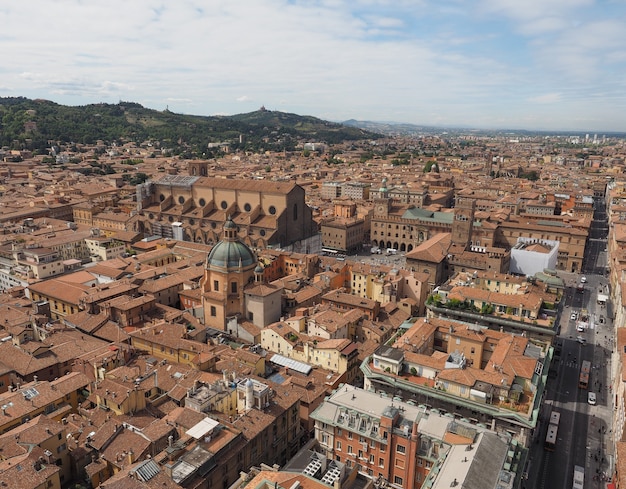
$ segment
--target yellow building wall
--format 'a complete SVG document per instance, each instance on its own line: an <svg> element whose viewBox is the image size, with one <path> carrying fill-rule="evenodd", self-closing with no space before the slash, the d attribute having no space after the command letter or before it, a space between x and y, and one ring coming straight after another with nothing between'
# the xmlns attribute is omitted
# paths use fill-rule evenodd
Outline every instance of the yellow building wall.
<svg viewBox="0 0 626 489"><path fill-rule="evenodd" d="M450 340L448 343L448 354L457 351L463 354L470 364L477 368L481 368L484 343L481 341L472 341L465 338L451 335Z"/></svg>
<svg viewBox="0 0 626 489"><path fill-rule="evenodd" d="M215 410L229 416L237 416L237 392L235 388L227 395L215 400L214 405Z"/></svg>

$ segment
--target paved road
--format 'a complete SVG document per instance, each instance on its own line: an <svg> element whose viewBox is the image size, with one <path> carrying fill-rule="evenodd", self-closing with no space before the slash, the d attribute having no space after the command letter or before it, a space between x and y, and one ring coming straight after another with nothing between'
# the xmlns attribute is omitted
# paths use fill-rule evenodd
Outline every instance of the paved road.
<svg viewBox="0 0 626 489"><path fill-rule="evenodd" d="M607 261L606 250L606 215L603 201L596 208L594 224L591 229L582 274L559 273L566 281L566 295L560 306L560 323L561 331L556 344L561 354L556 356L550 371L550 377L540 418L540 426L536 433L536 442L532 445L528 470L529 476L526 488L572 488L573 465L585 466L585 488L594 489L602 487L601 475L610 471L613 436L610 430L614 399L608 389L611 364L611 353L614 346L614 332L610 311L610 304L603 306L597 303L598 292L608 295L608 281L605 275ZM552 409L560 411L561 417L557 447L554 453L543 449L549 416ZM589 389L580 389L577 383L582 360L590 360L592 364ZM576 322L569 318L572 311L580 312L584 307L589 311L589 329L583 332L576 331ZM592 406L587 403L587 394L590 390L597 394L597 405ZM578 292L576 288L582 276L586 277L584 293ZM580 336L585 345L577 341Z"/></svg>

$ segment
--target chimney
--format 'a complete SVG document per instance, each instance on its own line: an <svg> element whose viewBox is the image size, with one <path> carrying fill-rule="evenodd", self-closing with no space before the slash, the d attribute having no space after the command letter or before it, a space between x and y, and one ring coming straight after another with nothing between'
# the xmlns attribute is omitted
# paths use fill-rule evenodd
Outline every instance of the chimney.
<svg viewBox="0 0 626 489"><path fill-rule="evenodd" d="M127 455L128 459L128 463L131 464L134 462L134 453L132 449L132 448L128 451Z"/></svg>
<svg viewBox="0 0 626 489"><path fill-rule="evenodd" d="M171 447L173 443L173 437L174 436L170 435L168 437L168 446Z"/></svg>

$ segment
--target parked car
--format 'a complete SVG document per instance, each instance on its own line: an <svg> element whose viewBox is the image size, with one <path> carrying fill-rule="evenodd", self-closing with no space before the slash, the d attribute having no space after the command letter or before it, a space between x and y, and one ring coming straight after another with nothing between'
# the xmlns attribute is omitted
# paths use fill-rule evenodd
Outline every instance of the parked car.
<svg viewBox="0 0 626 489"><path fill-rule="evenodd" d="M577 311L576 313L575 311L571 313L570 318L570 319L574 321L577 320L578 316Z"/></svg>
<svg viewBox="0 0 626 489"><path fill-rule="evenodd" d="M587 281L587 280L586 276L582 276L580 279L581 284L582 283L586 283Z"/></svg>

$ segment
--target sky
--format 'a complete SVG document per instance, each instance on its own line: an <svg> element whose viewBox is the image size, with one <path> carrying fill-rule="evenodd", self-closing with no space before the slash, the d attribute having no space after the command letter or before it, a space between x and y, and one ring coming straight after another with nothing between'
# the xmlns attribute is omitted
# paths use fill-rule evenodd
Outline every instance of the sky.
<svg viewBox="0 0 626 489"><path fill-rule="evenodd" d="M68 106L133 101L152 109L199 115L231 115L255 111L261 107L339 122L350 119L455 127L567 131L626 132L626 0L77 0L30 0L0 2L0 96L43 98Z"/></svg>

